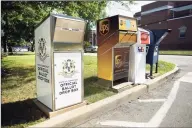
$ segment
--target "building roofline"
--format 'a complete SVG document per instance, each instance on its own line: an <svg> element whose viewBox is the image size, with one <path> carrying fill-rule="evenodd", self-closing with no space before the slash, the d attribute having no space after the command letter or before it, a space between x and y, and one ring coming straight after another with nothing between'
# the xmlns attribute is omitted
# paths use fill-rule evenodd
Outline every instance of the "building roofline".
<svg viewBox="0 0 192 128"><path fill-rule="evenodd" d="M187 15L189 16L185 16L176 18L169 19L166 21L170 21L180 19L191 17L192 17L192 15Z"/></svg>
<svg viewBox="0 0 192 128"><path fill-rule="evenodd" d="M171 9L174 7L170 5L166 5L164 6L158 7L147 11L141 12L141 16L149 14L155 12L164 10Z"/></svg>
<svg viewBox="0 0 192 128"><path fill-rule="evenodd" d="M170 10L177 11L175 12L180 11L191 9L192 9L192 4L183 6L179 7L173 8Z"/></svg>

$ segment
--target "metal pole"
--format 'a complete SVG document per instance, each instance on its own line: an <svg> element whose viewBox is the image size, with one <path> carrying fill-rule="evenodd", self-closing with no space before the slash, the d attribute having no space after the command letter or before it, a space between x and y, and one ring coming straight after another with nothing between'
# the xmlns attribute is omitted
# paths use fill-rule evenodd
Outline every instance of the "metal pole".
<svg viewBox="0 0 192 128"><path fill-rule="evenodd" d="M155 73L158 73L158 61L156 64L156 69Z"/></svg>
<svg viewBox="0 0 192 128"><path fill-rule="evenodd" d="M150 76L152 76L153 68L153 64L151 64L150 67Z"/></svg>
<svg viewBox="0 0 192 128"><path fill-rule="evenodd" d="M92 38L92 46L94 46L94 41L93 30L91 30Z"/></svg>

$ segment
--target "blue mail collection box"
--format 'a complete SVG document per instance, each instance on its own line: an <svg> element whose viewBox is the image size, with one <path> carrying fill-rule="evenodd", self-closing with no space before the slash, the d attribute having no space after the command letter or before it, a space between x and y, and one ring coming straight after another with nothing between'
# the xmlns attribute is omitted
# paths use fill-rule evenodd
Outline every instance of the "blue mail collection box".
<svg viewBox="0 0 192 128"><path fill-rule="evenodd" d="M162 40L166 37L169 32L171 32L171 30L169 29L159 29L157 30L148 30L150 33L150 44L146 46L146 62L148 65L149 63L151 67L150 76L152 76L152 70L153 68L152 69L153 64L156 64L156 74L157 72L158 57L159 55L159 46Z"/></svg>

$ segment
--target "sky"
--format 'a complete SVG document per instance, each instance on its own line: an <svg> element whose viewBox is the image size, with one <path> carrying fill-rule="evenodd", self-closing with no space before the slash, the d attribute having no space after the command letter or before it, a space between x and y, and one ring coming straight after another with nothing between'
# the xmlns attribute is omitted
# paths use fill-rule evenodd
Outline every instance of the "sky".
<svg viewBox="0 0 192 128"><path fill-rule="evenodd" d="M137 12L141 11L141 6L147 4L154 2L156 1L133 1L137 4L135 5L129 5L130 9L130 10L118 3L113 1L111 1L111 2L106 8L107 17L108 16L119 15L117 14L131 17L133 17L133 15Z"/></svg>

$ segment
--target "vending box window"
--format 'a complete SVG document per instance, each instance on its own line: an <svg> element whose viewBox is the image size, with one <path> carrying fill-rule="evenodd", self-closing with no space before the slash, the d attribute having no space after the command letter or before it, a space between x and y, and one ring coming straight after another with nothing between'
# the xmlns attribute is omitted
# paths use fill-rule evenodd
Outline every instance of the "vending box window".
<svg viewBox="0 0 192 128"><path fill-rule="evenodd" d="M84 93L83 80L83 69L82 71L83 64L83 60L82 56L83 50L83 45L84 35L86 23L83 19L77 18L72 17L60 14L50 14L36 27L35 32L35 44L36 66L36 77L37 99L39 102L47 107L52 111L56 111L63 108L77 104L83 102Z"/></svg>
<svg viewBox="0 0 192 128"><path fill-rule="evenodd" d="M129 81L133 82L135 84L140 84L145 83L146 65L146 45L149 45L150 43L150 35L149 31L146 30L141 28L138 28L137 37L137 43L131 46L130 51L130 61L129 65L130 69L129 72Z"/></svg>

